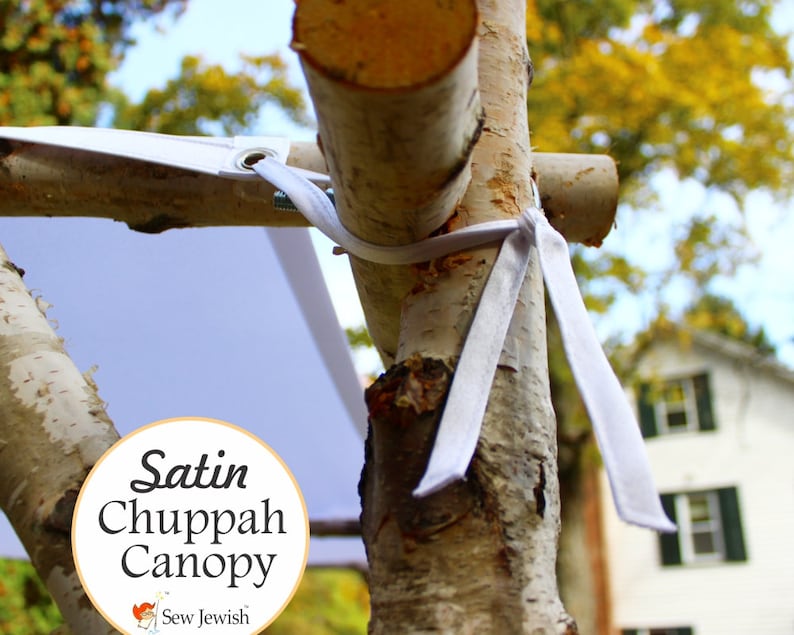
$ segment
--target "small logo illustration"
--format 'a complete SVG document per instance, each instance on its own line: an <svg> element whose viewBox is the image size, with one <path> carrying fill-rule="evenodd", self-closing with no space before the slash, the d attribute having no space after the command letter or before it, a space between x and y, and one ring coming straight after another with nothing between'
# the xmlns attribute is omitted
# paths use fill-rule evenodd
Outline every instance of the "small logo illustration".
<svg viewBox="0 0 794 635"><path fill-rule="evenodd" d="M156 605L148 602L144 602L139 605L133 605L132 612L138 623L137 626L142 629L147 629L147 633L157 633L156 626L157 616Z"/></svg>
<svg viewBox="0 0 794 635"><path fill-rule="evenodd" d="M137 628L146 630L146 635L155 635L161 632L157 627L158 621L159 603L165 596L159 592L155 594L155 602L142 602L139 604L133 604L132 609L132 613L137 623Z"/></svg>

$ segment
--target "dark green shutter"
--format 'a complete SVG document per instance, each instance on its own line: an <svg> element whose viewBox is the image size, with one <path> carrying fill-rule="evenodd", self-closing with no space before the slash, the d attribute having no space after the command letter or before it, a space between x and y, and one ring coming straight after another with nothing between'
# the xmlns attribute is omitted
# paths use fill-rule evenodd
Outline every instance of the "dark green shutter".
<svg viewBox="0 0 794 635"><path fill-rule="evenodd" d="M660 551L662 564L666 566L671 565L681 564L682 560L681 557L679 539L677 533L660 533L659 537ZM661 500L662 506L669 519L674 523L676 522L675 499L675 494L661 494Z"/></svg>
<svg viewBox="0 0 794 635"><path fill-rule="evenodd" d="M746 561L747 559L743 535L740 510L737 492L735 487L717 489L719 499L720 511L726 550L726 561Z"/></svg>
<svg viewBox="0 0 794 635"><path fill-rule="evenodd" d="M700 430L714 430L716 426L713 414L709 377L706 373L692 377L694 387L698 416L698 426Z"/></svg>
<svg viewBox="0 0 794 635"><path fill-rule="evenodd" d="M679 627L677 628L655 629L651 629L652 632L657 632L660 630L664 630L667 635L693 635L693 629L690 627ZM638 635L640 629L623 629L620 631L621 635Z"/></svg>
<svg viewBox="0 0 794 635"><path fill-rule="evenodd" d="M640 383L637 387L638 410L642 435L645 438L657 436L658 432L656 422L656 416L654 404L651 398L651 385L647 383Z"/></svg>

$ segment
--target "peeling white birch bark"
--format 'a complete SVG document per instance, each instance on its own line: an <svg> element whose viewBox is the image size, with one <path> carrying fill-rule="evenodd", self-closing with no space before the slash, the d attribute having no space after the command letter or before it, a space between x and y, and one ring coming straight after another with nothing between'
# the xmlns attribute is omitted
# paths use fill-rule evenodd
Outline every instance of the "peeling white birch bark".
<svg viewBox="0 0 794 635"><path fill-rule="evenodd" d="M0 365L6 367L0 387L0 503L70 628L76 633L115 633L94 609L86 597L74 568L70 546L70 522L76 495L88 471L99 458L118 438L92 383L80 373L68 357L42 310L45 303L32 297L4 251L0 247Z"/></svg>

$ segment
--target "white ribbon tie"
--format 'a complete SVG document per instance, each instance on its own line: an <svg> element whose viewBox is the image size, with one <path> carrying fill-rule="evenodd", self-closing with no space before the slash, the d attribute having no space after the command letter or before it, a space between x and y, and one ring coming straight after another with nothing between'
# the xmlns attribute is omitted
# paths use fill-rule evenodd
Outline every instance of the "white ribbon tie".
<svg viewBox="0 0 794 635"><path fill-rule="evenodd" d="M276 160L264 159L252 167L258 174L286 193L306 219L352 255L381 264L407 264L425 261L501 239L502 245L484 289L461 353L425 474L414 492L417 497L426 496L464 477L475 451L491 387L506 334L526 272L532 248L536 249L552 305L560 327L566 355L591 420L608 476L617 513L625 522L664 532L675 532L677 527L665 516L654 482L640 430L626 396L604 353L588 315L572 269L567 242L548 222L537 201L520 218L484 223L408 245L380 246L366 242L350 233L342 224L333 205L321 189Z"/></svg>

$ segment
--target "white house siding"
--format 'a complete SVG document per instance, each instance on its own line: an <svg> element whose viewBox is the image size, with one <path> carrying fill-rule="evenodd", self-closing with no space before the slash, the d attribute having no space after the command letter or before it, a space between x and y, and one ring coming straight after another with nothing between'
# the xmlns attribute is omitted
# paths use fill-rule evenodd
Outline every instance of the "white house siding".
<svg viewBox="0 0 794 635"><path fill-rule="evenodd" d="M738 490L747 561L734 563L661 566L657 534L620 523L611 507L611 500L605 498L605 529L615 628L670 627L692 626L695 635L792 635L794 631L794 381L695 344L682 350L670 342L657 344L641 361L641 376L672 377L709 372L713 407L717 428L714 432L696 432L650 438L646 445L660 492L679 492L735 486Z"/></svg>

